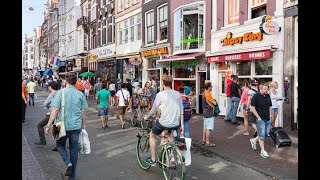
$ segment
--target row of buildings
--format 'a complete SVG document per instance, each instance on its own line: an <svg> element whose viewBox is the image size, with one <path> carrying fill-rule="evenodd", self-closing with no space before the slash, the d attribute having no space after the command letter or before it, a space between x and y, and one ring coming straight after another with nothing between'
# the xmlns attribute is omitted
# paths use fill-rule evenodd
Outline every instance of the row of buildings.
<svg viewBox="0 0 320 180"><path fill-rule="evenodd" d="M261 83L273 81L277 81L279 85L278 91L284 96L288 96L286 103L280 103L281 109L277 122L277 126L282 126L293 130L297 130L297 109L298 29L298 0L186 0L182 1L174 0L54 0L48 0L48 6L42 26L36 28L34 37L25 44L30 48L25 48L23 52L30 57L30 52L35 52L33 64L28 61L23 61L23 68L28 71L45 71L50 68L55 75L64 76L66 72L80 73L84 71L91 71L97 73L102 79L111 81L129 78L144 84L153 75L171 74L174 79L173 87L176 88L180 85L186 85L191 86L197 98L196 109L197 113L201 113L201 94L203 90L205 80L213 81L213 96L218 99L223 116L225 112L226 102L226 80L233 74L238 74L240 86L250 78L259 78ZM289 89L284 87L285 82L290 85Z"/></svg>

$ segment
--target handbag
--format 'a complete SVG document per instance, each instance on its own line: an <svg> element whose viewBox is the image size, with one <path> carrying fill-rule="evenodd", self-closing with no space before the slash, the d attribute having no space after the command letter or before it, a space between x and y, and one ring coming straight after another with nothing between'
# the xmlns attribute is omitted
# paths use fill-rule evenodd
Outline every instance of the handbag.
<svg viewBox="0 0 320 180"><path fill-rule="evenodd" d="M127 107L129 104L128 100L124 98L124 94L123 94L122 90L121 90L124 101L124 103Z"/></svg>
<svg viewBox="0 0 320 180"><path fill-rule="evenodd" d="M58 119L56 119L54 124L53 127L52 131L54 139L57 140L58 140L62 137L66 136L66 134L64 122L64 107L65 103L64 94L64 89L60 90L62 91L62 103L61 108L62 112L61 117L61 121L58 121Z"/></svg>

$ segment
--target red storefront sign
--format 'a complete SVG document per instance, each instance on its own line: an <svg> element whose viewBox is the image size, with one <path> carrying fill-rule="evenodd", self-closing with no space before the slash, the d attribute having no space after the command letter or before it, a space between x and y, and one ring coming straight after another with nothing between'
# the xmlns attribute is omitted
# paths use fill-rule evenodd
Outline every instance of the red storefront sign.
<svg viewBox="0 0 320 180"><path fill-rule="evenodd" d="M270 50L263 50L261 51L247 52L243 53L233 54L224 55L208 57L207 60L210 63L222 62L237 61L243 61L254 60L258 60L270 58Z"/></svg>

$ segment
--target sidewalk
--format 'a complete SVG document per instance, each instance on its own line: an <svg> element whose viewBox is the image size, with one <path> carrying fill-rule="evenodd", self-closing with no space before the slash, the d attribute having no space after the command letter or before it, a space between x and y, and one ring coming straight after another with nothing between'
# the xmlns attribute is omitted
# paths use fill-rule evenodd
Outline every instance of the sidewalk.
<svg viewBox="0 0 320 180"><path fill-rule="evenodd" d="M44 180L44 175L42 170L35 158L31 150L23 133L22 134L22 180Z"/></svg>
<svg viewBox="0 0 320 180"><path fill-rule="evenodd" d="M244 126L243 125L243 121L240 121L241 125L237 126L230 124L232 123L224 122L223 116L215 118L215 130L211 134L211 138L216 145L214 148L201 145L203 123L201 115L194 115L189 122L189 127L192 140L193 146L197 147L204 151L210 152L217 156L237 164L254 169L260 172L278 179L298 179L298 132L286 131L292 140L292 143L290 147L284 147L276 148L271 138L267 138L265 142L265 148L268 152L271 158L265 159L260 156L260 149L258 145L258 150L254 151L252 149L249 140L252 137L253 131L251 127L250 131L250 136L244 136L243 133ZM88 99L89 107L96 109L99 108L92 96ZM117 113L114 107L109 110L109 115L112 116ZM130 113L126 113L125 121L129 122Z"/></svg>

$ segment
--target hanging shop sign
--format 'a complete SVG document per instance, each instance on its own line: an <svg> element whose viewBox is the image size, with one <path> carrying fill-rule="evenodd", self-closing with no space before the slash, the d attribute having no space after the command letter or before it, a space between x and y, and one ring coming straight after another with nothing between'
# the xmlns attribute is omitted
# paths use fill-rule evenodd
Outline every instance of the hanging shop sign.
<svg viewBox="0 0 320 180"><path fill-rule="evenodd" d="M88 60L91 61L93 61L97 59L97 55L93 54L89 54L88 56Z"/></svg>
<svg viewBox="0 0 320 180"><path fill-rule="evenodd" d="M245 33L243 36L233 37L232 33L227 31L226 38L220 40L220 44L223 46L228 46L236 44L242 44L244 40L245 42L252 41L261 41L263 38L263 34L260 32L255 33L249 32Z"/></svg>
<svg viewBox="0 0 320 180"><path fill-rule="evenodd" d="M129 58L129 62L133 65L138 65L142 63L142 61L141 57L137 56L134 56Z"/></svg>
<svg viewBox="0 0 320 180"><path fill-rule="evenodd" d="M243 61L254 60L265 59L270 58L270 50L261 50L263 51L246 52L244 53L232 54L217 56L208 57L207 60L210 63L222 62L235 61Z"/></svg>
<svg viewBox="0 0 320 180"><path fill-rule="evenodd" d="M272 19L270 15L269 15L262 17L262 22L259 27L262 33L270 35L273 35L281 31L281 27L275 22L270 19Z"/></svg>
<svg viewBox="0 0 320 180"><path fill-rule="evenodd" d="M142 53L142 56L146 57L155 55L164 54L168 54L168 48L166 47L161 47L163 48L154 49L140 52Z"/></svg>
<svg viewBox="0 0 320 180"><path fill-rule="evenodd" d="M194 59L195 60L184 60L172 61L172 67L175 68L191 67L194 67L198 65L199 61Z"/></svg>

